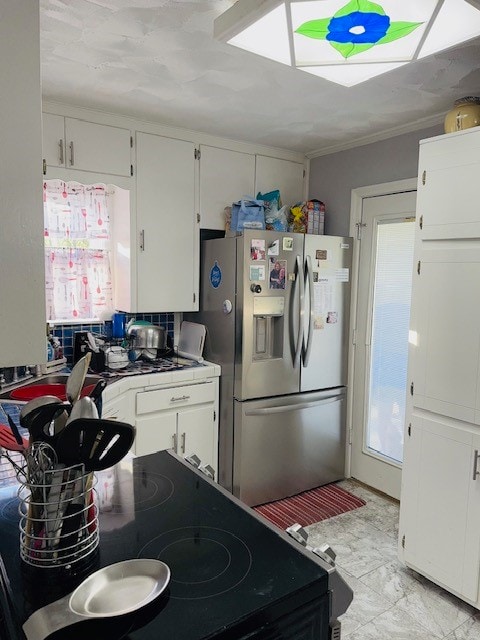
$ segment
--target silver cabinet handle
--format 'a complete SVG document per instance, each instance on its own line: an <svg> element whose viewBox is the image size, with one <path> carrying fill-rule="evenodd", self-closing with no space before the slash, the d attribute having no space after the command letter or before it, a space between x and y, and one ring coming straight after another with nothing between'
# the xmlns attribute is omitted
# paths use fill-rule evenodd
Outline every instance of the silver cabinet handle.
<svg viewBox="0 0 480 640"><path fill-rule="evenodd" d="M143 251L145 250L145 231L142 229L140 232L140 250Z"/></svg>
<svg viewBox="0 0 480 640"><path fill-rule="evenodd" d="M59 146L59 164L62 165L64 164L64 143L63 139L60 139L58 144Z"/></svg>
<svg viewBox="0 0 480 640"><path fill-rule="evenodd" d="M170 402L175 402L182 401L190 399L190 396L188 395L182 395L184 396L176 397L172 397L170 400Z"/></svg>
<svg viewBox="0 0 480 640"><path fill-rule="evenodd" d="M186 450L186 434L184 431L181 436L181 452L184 454Z"/></svg>
<svg viewBox="0 0 480 640"><path fill-rule="evenodd" d="M74 166L74 144L72 140L69 145L70 153L70 166Z"/></svg>
<svg viewBox="0 0 480 640"><path fill-rule="evenodd" d="M177 451L177 446L178 442L177 439L177 435L176 433L172 435L173 444L173 448L176 453Z"/></svg>
<svg viewBox="0 0 480 640"><path fill-rule="evenodd" d="M478 461L480 457L479 451L475 449L474 453L474 457L473 474L473 480L476 480L478 475L480 475L480 471L478 471Z"/></svg>

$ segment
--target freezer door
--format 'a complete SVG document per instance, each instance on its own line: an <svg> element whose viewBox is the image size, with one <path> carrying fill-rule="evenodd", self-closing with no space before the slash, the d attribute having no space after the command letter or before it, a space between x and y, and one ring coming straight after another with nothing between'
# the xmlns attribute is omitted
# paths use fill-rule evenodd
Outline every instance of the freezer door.
<svg viewBox="0 0 480 640"><path fill-rule="evenodd" d="M237 239L237 338L238 350L235 369L235 398L242 400L294 393L298 393L300 381L300 363L302 342L304 277L303 272L303 234L284 234L271 231L249 231Z"/></svg>
<svg viewBox="0 0 480 640"><path fill-rule="evenodd" d="M348 237L313 235L305 235L305 302L304 333L300 390L305 391L343 386L347 383L347 364L349 337L351 275L353 244L353 239Z"/></svg>
<svg viewBox="0 0 480 640"><path fill-rule="evenodd" d="M234 443L234 462L233 493L248 505L252 506L279 499L343 478L345 465L345 387L321 392L299 394L261 401L235 402Z"/></svg>

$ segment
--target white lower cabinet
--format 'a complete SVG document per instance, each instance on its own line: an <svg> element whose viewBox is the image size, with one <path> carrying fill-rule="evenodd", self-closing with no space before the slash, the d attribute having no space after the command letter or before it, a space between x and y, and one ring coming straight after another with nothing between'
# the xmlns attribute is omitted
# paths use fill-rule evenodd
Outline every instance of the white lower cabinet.
<svg viewBox="0 0 480 640"><path fill-rule="evenodd" d="M456 421L437 415L414 411L405 444L405 464L409 473L404 475L402 490L400 530L401 552L407 564L429 578L474 604L479 602L480 551L478 536L480 529L480 435L471 428L464 428Z"/></svg>
<svg viewBox="0 0 480 640"><path fill-rule="evenodd" d="M129 408L129 393L128 392L120 394L116 397L104 402L102 409L102 419L117 420L123 422L130 422L132 418L130 409Z"/></svg>
<svg viewBox="0 0 480 640"><path fill-rule="evenodd" d="M218 385L216 379L198 383L136 392L136 437L133 451L137 455L144 455L172 447L179 455L186 456L197 455L203 465L209 464L217 473L218 423Z"/></svg>

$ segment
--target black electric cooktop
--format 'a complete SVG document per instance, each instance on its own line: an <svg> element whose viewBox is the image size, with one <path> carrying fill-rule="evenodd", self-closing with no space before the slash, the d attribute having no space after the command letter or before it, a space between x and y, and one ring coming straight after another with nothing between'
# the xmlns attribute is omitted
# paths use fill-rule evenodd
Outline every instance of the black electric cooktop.
<svg viewBox="0 0 480 640"><path fill-rule="evenodd" d="M100 544L97 552L69 575L45 568L32 568L23 564L19 556L18 516L14 482L0 486L0 551L6 570L13 602L13 616L21 625L34 610L72 591L85 576L103 566L123 560L140 557L160 559L170 567L171 579L168 589L158 600L139 612L115 620L82 622L49 637L55 639L96 638L143 640L204 640L210 638L268 638L301 637L294 635L248 635L309 603L315 603L316 613L323 609L321 626L328 625L328 574L319 564L297 549L297 543L291 542L262 522L251 510L240 505L189 465L169 452L164 451L152 455L125 460L115 467L97 474L97 489L100 512ZM303 638L327 636L307 634Z"/></svg>

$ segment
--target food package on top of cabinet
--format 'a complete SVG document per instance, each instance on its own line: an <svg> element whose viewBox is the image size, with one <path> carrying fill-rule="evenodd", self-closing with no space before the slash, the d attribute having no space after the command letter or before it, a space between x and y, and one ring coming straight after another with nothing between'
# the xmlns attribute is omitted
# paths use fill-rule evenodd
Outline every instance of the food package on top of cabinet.
<svg viewBox="0 0 480 640"><path fill-rule="evenodd" d="M231 221L231 231L241 231L244 229L250 229L265 230L265 222L264 201L250 197L245 197L237 202L232 204Z"/></svg>
<svg viewBox="0 0 480 640"><path fill-rule="evenodd" d="M289 226L289 231L299 233L304 233L320 235L324 235L325 211L325 204L316 198L312 200L297 204L290 209Z"/></svg>
<svg viewBox="0 0 480 640"><path fill-rule="evenodd" d="M282 206L282 204L279 190L274 190L266 194L261 194L260 191L257 195L257 199L263 200L265 212L265 222L267 230L282 231L288 231L288 206Z"/></svg>

